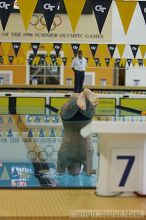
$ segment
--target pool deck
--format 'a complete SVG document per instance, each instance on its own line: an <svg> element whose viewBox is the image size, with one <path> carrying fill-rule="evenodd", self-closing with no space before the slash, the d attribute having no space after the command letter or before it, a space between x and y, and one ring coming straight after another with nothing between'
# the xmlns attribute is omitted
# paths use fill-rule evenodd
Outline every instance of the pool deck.
<svg viewBox="0 0 146 220"><path fill-rule="evenodd" d="M95 189L71 190L62 190L58 189L58 190L53 189L49 190L20 190L22 189L14 190L8 190L2 189L0 192L0 219L7 220L11 219L12 220L23 220L27 219L34 220L44 220L48 219L53 220L64 220L75 219L79 220L84 219L118 219L116 215L122 213L123 217L119 219L128 219L130 211L135 215L138 213L138 219L146 219L146 197L99 197L95 195ZM102 217L105 215L110 215L110 217ZM85 217L79 217L82 215L87 216ZM93 217L87 217L88 213L88 215ZM126 215L124 213L126 209Z"/></svg>

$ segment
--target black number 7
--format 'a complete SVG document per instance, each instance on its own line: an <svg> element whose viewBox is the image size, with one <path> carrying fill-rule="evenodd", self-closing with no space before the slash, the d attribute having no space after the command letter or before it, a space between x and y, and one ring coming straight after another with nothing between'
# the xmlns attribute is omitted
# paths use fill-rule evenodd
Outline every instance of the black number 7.
<svg viewBox="0 0 146 220"><path fill-rule="evenodd" d="M124 156L117 156L117 159L124 160L124 159L128 160L128 162L125 169L122 177L120 181L119 186L125 186L125 184L128 178L130 171L132 168L133 164L135 160L135 156L126 156L122 155Z"/></svg>

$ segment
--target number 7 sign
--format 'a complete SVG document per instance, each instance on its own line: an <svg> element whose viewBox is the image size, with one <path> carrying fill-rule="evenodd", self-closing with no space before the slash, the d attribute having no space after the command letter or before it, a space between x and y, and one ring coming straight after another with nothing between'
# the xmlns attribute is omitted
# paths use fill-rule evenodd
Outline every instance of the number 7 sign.
<svg viewBox="0 0 146 220"><path fill-rule="evenodd" d="M137 191L140 186L141 174L141 152L142 152L140 148L112 148L111 151L111 157L110 176L110 190L115 192L115 191L119 192L126 191L132 192L136 190Z"/></svg>

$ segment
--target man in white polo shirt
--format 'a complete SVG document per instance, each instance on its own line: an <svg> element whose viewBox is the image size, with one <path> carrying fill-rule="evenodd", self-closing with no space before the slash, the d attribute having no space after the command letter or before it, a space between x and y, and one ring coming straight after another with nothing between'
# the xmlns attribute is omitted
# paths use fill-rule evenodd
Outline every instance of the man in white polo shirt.
<svg viewBox="0 0 146 220"><path fill-rule="evenodd" d="M76 58L73 59L72 64L71 66L73 70L75 75L74 86L74 92L76 93L80 93L82 91L85 74L85 72L87 65L87 61L83 56L83 54L81 50L79 50Z"/></svg>

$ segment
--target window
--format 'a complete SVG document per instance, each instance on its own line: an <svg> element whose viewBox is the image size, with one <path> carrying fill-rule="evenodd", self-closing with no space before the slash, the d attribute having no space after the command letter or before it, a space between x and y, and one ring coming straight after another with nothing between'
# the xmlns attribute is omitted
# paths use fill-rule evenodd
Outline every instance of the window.
<svg viewBox="0 0 146 220"><path fill-rule="evenodd" d="M40 51L37 55L37 59L38 61L37 63L33 62L34 58L33 52L31 53L29 53L28 60L27 59L28 64L29 80L29 84L38 84L42 85L55 84L60 84L60 67L57 62L55 54L51 54L50 57L51 63L47 63L46 59L47 55L45 53L41 52Z"/></svg>

